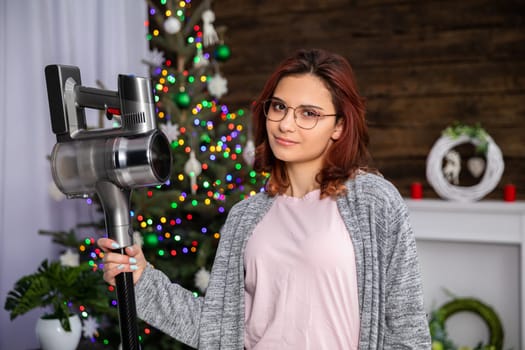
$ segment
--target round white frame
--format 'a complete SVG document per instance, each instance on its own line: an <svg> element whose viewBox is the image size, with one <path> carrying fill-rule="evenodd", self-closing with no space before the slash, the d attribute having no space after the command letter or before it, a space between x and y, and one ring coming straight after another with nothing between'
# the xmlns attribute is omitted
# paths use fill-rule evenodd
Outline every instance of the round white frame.
<svg viewBox="0 0 525 350"><path fill-rule="evenodd" d="M436 192L442 198L462 202L467 202L476 201L482 198L489 193L498 185L504 170L504 164L501 151L491 138L487 136L488 145L486 157L486 167L484 175L482 179L478 184L471 186L456 186L450 183L445 177L442 170L442 161L446 154L456 146L465 143L471 143L475 145L479 145L479 140L473 139L466 135L462 135L457 138L452 138L448 136L443 136L436 141L431 150L427 158L426 171L427 180Z"/></svg>

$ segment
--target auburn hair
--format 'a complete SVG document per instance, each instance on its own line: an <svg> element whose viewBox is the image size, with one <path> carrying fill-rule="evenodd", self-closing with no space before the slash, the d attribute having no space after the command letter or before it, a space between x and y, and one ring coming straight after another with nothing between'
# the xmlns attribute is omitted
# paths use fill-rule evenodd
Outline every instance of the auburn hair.
<svg viewBox="0 0 525 350"><path fill-rule="evenodd" d="M355 176L360 169L367 169L370 157L368 149L369 137L368 130L365 119L365 100L358 93L354 74L350 64L345 58L337 54L318 49L300 50L282 62L271 75L267 81L260 95L252 107L254 127L255 156L254 165L255 171L266 172L270 174L265 186L266 192L272 196L285 193L290 185L284 162L275 157L269 145L264 112L263 102L272 97L277 85L283 77L294 75L313 74L322 80L327 88L331 92L332 100L337 116L337 121L342 121L342 132L340 137L332 143L324 158L322 168L316 176L316 180L320 185L321 197L341 195L346 192L345 181Z"/></svg>

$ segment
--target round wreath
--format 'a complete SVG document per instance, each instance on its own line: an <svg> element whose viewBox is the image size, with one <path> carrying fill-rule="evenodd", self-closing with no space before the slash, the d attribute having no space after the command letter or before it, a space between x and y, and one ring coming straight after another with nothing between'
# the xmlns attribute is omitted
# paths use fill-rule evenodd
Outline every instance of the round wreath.
<svg viewBox="0 0 525 350"><path fill-rule="evenodd" d="M445 327L446 320L451 316L457 313L466 311L474 313L481 317L486 324L489 330L489 342L487 345L479 344L475 349L492 350L501 350L503 346L504 333L500 319L494 310L489 306L474 298L459 298L451 301L443 305L438 309L432 313L429 325L432 339L432 350L454 350L458 349L448 337Z"/></svg>
<svg viewBox="0 0 525 350"><path fill-rule="evenodd" d="M429 183L441 198L460 201L475 201L481 199L495 188L498 184L501 178L504 168L504 164L501 151L488 134L480 126L472 127L461 125L456 126L445 129L440 137L433 146L427 158L426 176ZM442 162L446 154L456 146L465 143L471 143L475 145L478 150L486 155L486 169L483 177L479 183L473 186L457 186L450 183L444 176L442 166Z"/></svg>

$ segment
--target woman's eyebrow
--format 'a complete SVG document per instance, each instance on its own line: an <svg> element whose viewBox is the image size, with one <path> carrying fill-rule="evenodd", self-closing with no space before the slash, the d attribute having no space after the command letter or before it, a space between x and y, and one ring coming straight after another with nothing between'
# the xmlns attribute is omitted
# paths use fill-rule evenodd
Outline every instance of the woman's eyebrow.
<svg viewBox="0 0 525 350"><path fill-rule="evenodd" d="M272 95L271 99L279 100L281 102L285 103L285 101L281 98L278 97L274 95Z"/></svg>
<svg viewBox="0 0 525 350"><path fill-rule="evenodd" d="M294 107L306 107L313 108L321 110L325 110L323 107L311 104L302 104ZM278 97L274 95L273 94L272 99L279 100L277 101L281 102L287 106L289 106L289 105L286 101L281 98Z"/></svg>

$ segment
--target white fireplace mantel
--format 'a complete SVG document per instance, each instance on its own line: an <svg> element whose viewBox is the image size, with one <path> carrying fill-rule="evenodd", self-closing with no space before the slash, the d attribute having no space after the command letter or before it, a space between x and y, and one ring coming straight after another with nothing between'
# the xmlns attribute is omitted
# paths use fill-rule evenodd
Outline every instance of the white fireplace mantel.
<svg viewBox="0 0 525 350"><path fill-rule="evenodd" d="M482 201L465 203L435 199L424 199L420 200L406 199L413 227L417 241L462 242L517 245L519 249L520 300L519 305L520 310L521 338L521 348L525 350L525 202Z"/></svg>

